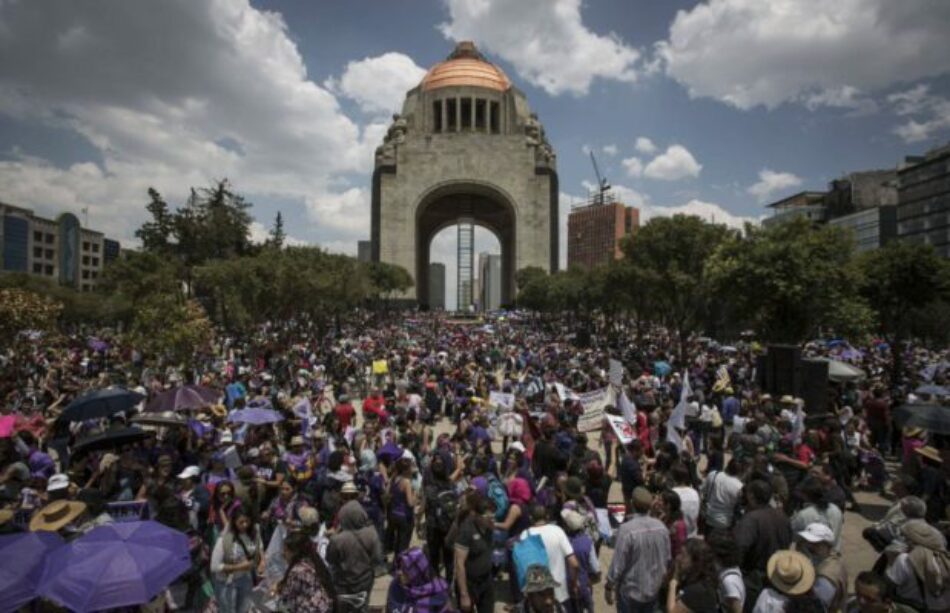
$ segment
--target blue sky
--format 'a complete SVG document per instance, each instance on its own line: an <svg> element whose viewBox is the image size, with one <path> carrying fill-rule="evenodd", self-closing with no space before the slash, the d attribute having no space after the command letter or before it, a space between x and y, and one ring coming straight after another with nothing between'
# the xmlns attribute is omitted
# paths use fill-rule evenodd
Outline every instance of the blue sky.
<svg viewBox="0 0 950 613"><path fill-rule="evenodd" d="M293 238L350 253L369 232L369 185L373 151L385 130L389 115L428 67L444 58L457 40L472 39L525 92L559 155L563 212L594 178L586 151L592 148L619 195L649 216L689 211L735 225L762 216L764 203L803 189L822 189L830 179L852 170L893 167L905 156L950 141L950 3L942 0L706 0L702 1L454 0L312 2L265 0L105 0L97 3L41 0L0 3L0 199L48 214L89 207L91 225L126 240L144 218L145 189L152 184L179 204L190 187L228 176L255 204L258 237L280 209ZM451 241L440 236L435 253L451 254Z"/></svg>

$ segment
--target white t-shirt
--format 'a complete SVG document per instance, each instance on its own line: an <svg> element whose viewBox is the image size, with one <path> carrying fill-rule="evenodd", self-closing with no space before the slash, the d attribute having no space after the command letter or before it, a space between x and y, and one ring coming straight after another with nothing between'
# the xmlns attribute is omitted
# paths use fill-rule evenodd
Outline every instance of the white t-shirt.
<svg viewBox="0 0 950 613"><path fill-rule="evenodd" d="M923 601L920 592L920 584L907 553L900 553L886 571L886 575L896 586L897 595L904 599L919 602ZM938 597L928 595L925 602L927 610L945 610L950 608L950 591L946 591Z"/></svg>
<svg viewBox="0 0 950 613"><path fill-rule="evenodd" d="M741 609L744 605L746 596L746 590L741 571L738 567L733 567L722 570L719 575L719 598L723 603L728 599L737 599Z"/></svg>
<svg viewBox="0 0 950 613"><path fill-rule="evenodd" d="M573 554L573 549L565 532L558 526L549 524L542 526L529 528L524 534L531 535L539 535L544 543L552 577L560 584L555 590L555 597L560 602L566 602L569 598L566 564L566 558Z"/></svg>
<svg viewBox="0 0 950 613"><path fill-rule="evenodd" d="M743 485L742 481L721 471L715 471L706 476L700 489L708 498L706 502L706 509L707 513L706 520L711 528L727 528L733 524L734 512L742 490Z"/></svg>
<svg viewBox="0 0 950 613"><path fill-rule="evenodd" d="M766 587L759 595L754 606L753 613L773 613L777 611L783 611L786 603L789 601L788 597L770 587Z"/></svg>
<svg viewBox="0 0 950 613"><path fill-rule="evenodd" d="M700 508L700 498L698 493L694 488L686 486L673 487L673 491L677 493L681 502L681 509L687 528L687 536L691 538L697 535L698 525L698 519Z"/></svg>

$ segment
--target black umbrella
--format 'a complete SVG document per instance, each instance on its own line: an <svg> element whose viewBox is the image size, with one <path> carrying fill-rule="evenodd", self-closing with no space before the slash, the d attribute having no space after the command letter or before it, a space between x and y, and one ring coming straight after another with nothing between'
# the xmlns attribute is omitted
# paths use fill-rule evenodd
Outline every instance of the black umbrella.
<svg viewBox="0 0 950 613"><path fill-rule="evenodd" d="M72 449L72 455L77 456L90 451L113 449L140 441L148 437L149 433L137 427L127 427L118 429L110 430L103 433L82 439L75 444Z"/></svg>
<svg viewBox="0 0 950 613"><path fill-rule="evenodd" d="M144 396L136 392L118 387L92 391L83 395L72 401L61 414L60 418L66 421L81 421L106 417L131 409L143 400Z"/></svg>
<svg viewBox="0 0 950 613"><path fill-rule="evenodd" d="M895 420L901 427L918 427L936 434L950 434L950 407L931 404L905 404L897 408L894 415Z"/></svg>

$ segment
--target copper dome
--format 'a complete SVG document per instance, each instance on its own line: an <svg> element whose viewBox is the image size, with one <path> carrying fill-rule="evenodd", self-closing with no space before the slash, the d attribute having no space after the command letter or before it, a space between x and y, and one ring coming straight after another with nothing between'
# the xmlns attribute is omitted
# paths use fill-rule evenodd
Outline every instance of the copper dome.
<svg viewBox="0 0 950 613"><path fill-rule="evenodd" d="M459 43L446 60L435 65L427 72L420 85L425 92L440 88L458 86L469 86L478 87L500 91L506 91L511 87L511 83L502 70L485 59L478 51L472 42L464 41Z"/></svg>

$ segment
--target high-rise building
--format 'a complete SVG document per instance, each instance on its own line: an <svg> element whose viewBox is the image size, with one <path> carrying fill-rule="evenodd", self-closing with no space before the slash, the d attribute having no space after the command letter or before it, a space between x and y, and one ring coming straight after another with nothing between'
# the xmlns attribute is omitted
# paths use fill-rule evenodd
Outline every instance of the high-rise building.
<svg viewBox="0 0 950 613"><path fill-rule="evenodd" d="M621 241L625 236L634 234L639 226L639 209L616 201L610 195L596 194L585 205L574 208L570 213L568 219L568 267L577 266L590 268L622 257Z"/></svg>
<svg viewBox="0 0 950 613"><path fill-rule="evenodd" d="M490 311L499 309L502 303L501 294L502 283L501 279L502 273L502 263L500 254L479 253L478 298L479 308L484 311Z"/></svg>
<svg viewBox="0 0 950 613"><path fill-rule="evenodd" d="M357 257L358 261L363 262L368 262L372 261L372 242L369 240L360 240L358 243L358 253Z"/></svg>
<svg viewBox="0 0 950 613"><path fill-rule="evenodd" d="M932 245L938 253L944 257L950 257L950 144L927 152L924 156L907 157L902 167L898 169L898 199L897 220L899 240L915 243Z"/></svg>
<svg viewBox="0 0 950 613"><path fill-rule="evenodd" d="M430 310L444 310L446 297L446 268L444 263L432 262L429 265L429 291L428 302Z"/></svg>
<svg viewBox="0 0 950 613"><path fill-rule="evenodd" d="M89 291L94 288L106 263L118 257L120 249L119 242L107 238L100 232L81 227L78 217L71 213L62 213L54 220L37 216L29 209L0 203L0 271L25 273L43 277L82 291Z"/></svg>

